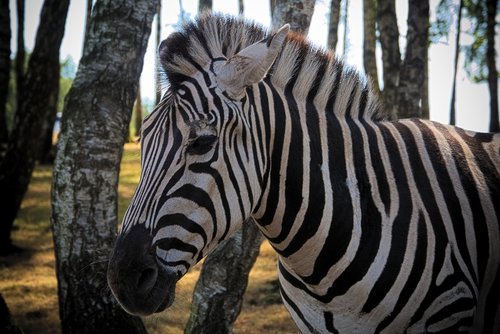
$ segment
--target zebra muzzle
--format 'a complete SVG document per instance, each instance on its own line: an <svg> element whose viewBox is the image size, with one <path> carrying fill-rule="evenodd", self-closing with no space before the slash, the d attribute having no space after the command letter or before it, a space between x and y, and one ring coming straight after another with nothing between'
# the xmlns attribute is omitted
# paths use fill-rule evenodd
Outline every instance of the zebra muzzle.
<svg viewBox="0 0 500 334"><path fill-rule="evenodd" d="M175 295L175 288L177 280L177 273L169 271L162 266L159 266L154 252L151 246L151 237L148 231L139 226L128 231L125 235L119 236L109 261L107 275L108 283L116 299L123 308L129 313L135 315L147 315L163 311L173 303Z"/></svg>

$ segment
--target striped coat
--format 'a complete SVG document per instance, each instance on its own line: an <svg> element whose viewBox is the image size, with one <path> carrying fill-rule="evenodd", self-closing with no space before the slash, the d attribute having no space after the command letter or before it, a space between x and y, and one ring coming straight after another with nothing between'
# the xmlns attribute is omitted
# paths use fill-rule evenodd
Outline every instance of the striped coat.
<svg viewBox="0 0 500 334"><path fill-rule="evenodd" d="M140 183L124 219L122 230L110 262L108 279L117 299L130 313L145 314L161 311L173 302L175 283L192 266L236 231L247 218L253 217L279 256L278 274L283 301L301 332L336 333L413 333L446 331L499 332L500 264L500 135L476 133L432 122L414 119L388 123L366 79L327 52L314 48L303 37L288 33L287 25L268 37L260 27L237 19L207 14L169 37L160 47L160 57L170 85L160 105L144 123L142 135L142 174ZM138 264L149 263L143 271L131 272L126 265L132 257ZM137 282L144 283L143 295L138 294Z"/></svg>

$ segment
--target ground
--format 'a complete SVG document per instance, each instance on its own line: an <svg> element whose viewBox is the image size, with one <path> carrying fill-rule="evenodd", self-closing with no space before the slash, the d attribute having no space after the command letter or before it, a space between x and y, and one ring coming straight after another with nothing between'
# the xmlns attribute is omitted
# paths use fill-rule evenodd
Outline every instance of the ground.
<svg viewBox="0 0 500 334"><path fill-rule="evenodd" d="M23 202L19 217L16 221L13 236L14 243L24 249L22 253L6 257L0 257L0 291L3 295L17 325L23 329L25 333L60 333L53 244L50 223L50 199L51 167L37 166L29 190ZM281 303L276 282L276 255L268 243L264 242L261 247L261 253L250 275L249 284L241 313L235 324L234 333L296 333L297 330L291 318ZM171 308L157 315L147 317L143 319L149 333L182 333L189 314L192 292L199 274L200 266L196 266L178 283L176 301ZM137 144L126 144L121 169L119 192L120 196L119 209L122 217L139 178L139 148Z"/></svg>

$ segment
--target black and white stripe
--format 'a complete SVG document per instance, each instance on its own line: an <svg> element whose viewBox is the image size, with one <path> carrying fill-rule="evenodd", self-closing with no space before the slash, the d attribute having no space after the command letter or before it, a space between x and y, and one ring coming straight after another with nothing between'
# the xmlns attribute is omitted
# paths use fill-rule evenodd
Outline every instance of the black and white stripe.
<svg viewBox="0 0 500 334"><path fill-rule="evenodd" d="M161 43L160 58L170 84L162 102L144 123L142 133L142 170L141 180L123 223L122 235L139 225L151 231L158 261L181 276L193 265L236 231L245 219L253 217L279 255L279 277L283 301L302 332L336 333L465 332L499 333L500 329L500 227L500 135L471 132L433 122L414 119L391 122L385 121L368 82L329 53L314 48L301 37L290 33L282 43L278 42L283 30L265 39L267 33L258 26L233 18L207 14ZM258 67L245 71L245 64L252 64L252 55L273 51L278 43L280 48L265 70ZM256 80L252 72L265 74ZM236 64L234 68L224 69L225 64ZM245 88L237 90L243 79Z"/></svg>

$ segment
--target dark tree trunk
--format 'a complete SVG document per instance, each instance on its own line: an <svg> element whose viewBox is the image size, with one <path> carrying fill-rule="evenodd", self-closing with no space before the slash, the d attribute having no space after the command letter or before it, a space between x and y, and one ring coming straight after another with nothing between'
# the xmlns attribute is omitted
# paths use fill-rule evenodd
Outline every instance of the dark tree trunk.
<svg viewBox="0 0 500 334"><path fill-rule="evenodd" d="M52 164L55 158L55 149L53 143L53 131L54 125L57 115L57 107L59 95L59 79L56 86L52 92L51 96L49 97L49 101L46 107L49 109L47 119L42 130L42 145L39 158L40 163L45 164Z"/></svg>
<svg viewBox="0 0 500 334"><path fill-rule="evenodd" d="M348 18L349 0L344 0L344 9L343 22L344 26L343 45L343 56L345 57L347 56L348 48L348 32L349 34Z"/></svg>
<svg viewBox="0 0 500 334"><path fill-rule="evenodd" d="M86 5L86 17L85 24L84 37L84 41L83 48L85 45L86 41L85 39L88 34L88 30L90 26L90 22L92 14L93 0L87 0Z"/></svg>
<svg viewBox="0 0 500 334"><path fill-rule="evenodd" d="M232 333L233 324L240 312L243 300L243 296L248 283L248 274L255 262L259 252L259 248L262 240L262 235L252 220L248 220L243 224L243 228L223 244L212 254L206 260L195 288L191 310L191 315L184 333L199 334L204 333L208 334L215 333Z"/></svg>
<svg viewBox="0 0 500 334"><path fill-rule="evenodd" d="M454 65L454 69L452 83L452 91L450 105L450 122L449 120L450 125L456 125L456 111L455 107L456 93L456 80L457 74L458 64L460 49L460 40L461 24L463 4L463 0L460 0L459 9L458 8L457 28L455 44Z"/></svg>
<svg viewBox="0 0 500 334"><path fill-rule="evenodd" d="M16 104L18 109L21 104L23 98L24 90L23 91L24 84L25 56L24 28L25 24L25 0L17 0L17 17L18 21L17 34L17 41L16 64Z"/></svg>
<svg viewBox="0 0 500 334"><path fill-rule="evenodd" d="M161 67L159 61L158 55L155 53L155 86L156 91L155 100L156 104L159 104L161 99L161 76L160 78L161 72ZM156 25L156 46L155 50L159 50L159 48L161 41L161 33L162 29L161 16L161 1L159 1L158 6L156 18L157 18Z"/></svg>
<svg viewBox="0 0 500 334"><path fill-rule="evenodd" d="M409 2L407 42L406 47L405 58L401 68L400 77L400 81L398 89L398 117L403 118L422 117L422 110L421 106L422 100L422 88L424 80L424 71L427 60L428 33L429 17L429 0L410 0Z"/></svg>
<svg viewBox="0 0 500 334"><path fill-rule="evenodd" d="M364 32L363 55L364 66L366 74L371 78L372 85L374 89L378 92L380 91L378 83L378 76L376 60L376 22L377 4L376 0L364 0L363 4L364 18Z"/></svg>
<svg viewBox="0 0 500 334"><path fill-rule="evenodd" d="M270 9L271 19L274 15L274 10L276 6L276 0L270 0Z"/></svg>
<svg viewBox="0 0 500 334"><path fill-rule="evenodd" d="M6 334L21 334L23 333L21 329L15 325L11 316L10 312L4 299L2 295L0 293L0 332Z"/></svg>
<svg viewBox="0 0 500 334"><path fill-rule="evenodd" d="M244 293L247 287L248 275L257 257L262 239L260 232L253 221L247 221L243 223L243 228L234 236L216 249L212 254L208 256L204 264L193 294L193 299L190 318L185 329L185 334L202 333L231 333L233 324L240 312ZM303 32L308 30L313 12L314 2L311 1L311 7L307 11L295 14L276 6L275 15L273 21L274 27L279 27L284 24L286 19L282 17L275 17L284 13L292 20L299 21L289 21L297 31ZM297 0L292 0L287 4L291 7L298 6ZM281 0L283 7L285 1Z"/></svg>
<svg viewBox="0 0 500 334"><path fill-rule="evenodd" d="M54 169L52 196L52 221L56 258L60 315L63 333L145 333L144 326L139 318L131 316L120 307L112 296L106 282L107 257L116 239L117 225L117 193L120 162L134 101L136 96L145 53L152 23L158 4L155 0L99 0L95 3L83 53L73 85L66 98Z"/></svg>
<svg viewBox="0 0 500 334"><path fill-rule="evenodd" d="M199 4L198 9L199 13L200 13L206 10L211 11L212 9L212 0L199 0Z"/></svg>
<svg viewBox="0 0 500 334"><path fill-rule="evenodd" d="M396 14L395 4L395 0L378 0L377 13L377 18L380 34L380 41L382 50L383 68L383 78L384 86L382 95L386 110L389 112L390 118L397 119L397 101L399 78L401 62L401 54L399 46L399 33Z"/></svg>
<svg viewBox="0 0 500 334"><path fill-rule="evenodd" d="M427 47L425 51L425 58L426 60L424 64L424 69L423 76L424 74L424 79L422 87L422 100L421 117L424 119L429 119L430 117L429 95L429 83L428 62L428 53L429 47Z"/></svg>
<svg viewBox="0 0 500 334"><path fill-rule="evenodd" d="M10 41L11 37L10 20L9 0L0 0L0 75L0 157L2 157L5 150L8 137L8 133L6 119L6 106L10 74Z"/></svg>
<svg viewBox="0 0 500 334"><path fill-rule="evenodd" d="M143 118L142 104L141 95L141 88L139 83L139 86L137 90L137 95L135 105L135 117L134 121L135 129L135 134L133 134L137 137L140 137L141 129Z"/></svg>
<svg viewBox="0 0 500 334"><path fill-rule="evenodd" d="M0 224L0 246L5 253L14 250L11 242L10 233L24 195L27 189L35 163L35 159L39 156L41 146L43 131L53 110L47 108L58 88L59 72L59 49L63 36L69 0L46 0L43 6L34 49L29 61L22 102L15 115L5 157L0 163Z"/></svg>
<svg viewBox="0 0 500 334"><path fill-rule="evenodd" d="M341 0L331 0L330 8L329 21L328 33L327 42L327 47L332 50L335 50L337 45L338 39L338 28L340 16L340 12Z"/></svg>
<svg viewBox="0 0 500 334"><path fill-rule="evenodd" d="M486 60L488 68L488 85L490 93L490 119L489 132L500 132L498 97L498 76L495 57L495 19L498 0L488 0L487 5L487 47Z"/></svg>
<svg viewBox="0 0 500 334"><path fill-rule="evenodd" d="M314 10L315 0L276 0L272 20L272 26L275 28L279 28L289 22L291 30L307 35L310 23Z"/></svg>
<svg viewBox="0 0 500 334"><path fill-rule="evenodd" d="M238 9L239 15L243 15L244 13L244 2L243 0L239 0L238 3L239 7L238 5Z"/></svg>

